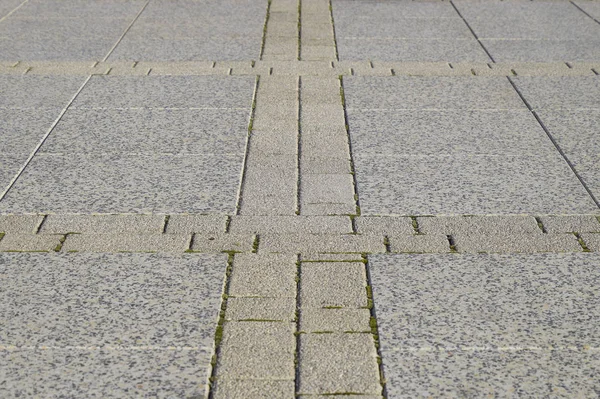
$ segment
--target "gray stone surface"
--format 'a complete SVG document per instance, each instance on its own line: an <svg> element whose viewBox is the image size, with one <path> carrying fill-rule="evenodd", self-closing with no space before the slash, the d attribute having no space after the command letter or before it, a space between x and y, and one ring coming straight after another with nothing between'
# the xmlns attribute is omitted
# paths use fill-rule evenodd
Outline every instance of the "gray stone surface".
<svg viewBox="0 0 600 399"><path fill-rule="evenodd" d="M562 40L549 40L535 39L527 40L523 39L515 40L502 40L482 39L481 42L492 55L496 62L516 61L527 62L562 61L562 60L577 61L594 61L600 58L600 51L598 47L600 44L600 40L588 41Z"/></svg>
<svg viewBox="0 0 600 399"><path fill-rule="evenodd" d="M578 215L576 216L542 216L540 219L545 229L549 233L565 233L576 232L580 233L595 232L600 232L600 222L597 216L589 215Z"/></svg>
<svg viewBox="0 0 600 399"><path fill-rule="evenodd" d="M485 154L489 155L522 154L524 151L539 154L555 153L556 149L534 117L528 110L492 111L458 110L450 111L444 110L432 111L362 110L351 109L347 112L353 152L361 154L386 155L451 155L455 154L460 156Z"/></svg>
<svg viewBox="0 0 600 399"><path fill-rule="evenodd" d="M236 108L249 109L254 86L254 78L250 77L186 76L156 76L152 77L136 76L93 76L73 104L72 108L135 108L139 107L150 108Z"/></svg>
<svg viewBox="0 0 600 399"><path fill-rule="evenodd" d="M302 215L308 216L309 215L326 215L330 216L341 215L356 215L357 211L356 204L347 202L349 203L305 203L301 210Z"/></svg>
<svg viewBox="0 0 600 399"><path fill-rule="evenodd" d="M240 297L295 297L296 293L297 257L293 255L267 254L236 254L234 260L234 265L230 280L229 291L229 296Z"/></svg>
<svg viewBox="0 0 600 399"><path fill-rule="evenodd" d="M459 18L403 18L400 14L398 19L384 18L377 17L377 19L365 17L359 18L355 16L349 16L340 20L336 20L336 35L340 38L382 38L390 40L407 39L470 39L475 42L472 34L463 21Z"/></svg>
<svg viewBox="0 0 600 399"><path fill-rule="evenodd" d="M283 322L225 322L223 330L223 338L220 348L220 354L217 364L217 378L221 375L237 379L293 379L295 374L294 364L295 338L294 333L295 323Z"/></svg>
<svg viewBox="0 0 600 399"><path fill-rule="evenodd" d="M533 216L491 216L454 216L420 217L417 218L420 233L427 234L434 233L450 235L459 233L476 235L481 234L487 235L504 234L542 234L542 230L539 227L536 220Z"/></svg>
<svg viewBox="0 0 600 399"><path fill-rule="evenodd" d="M585 1L575 1L574 3L578 5L580 7L587 13L591 16L596 19L600 19L600 4L599 4L595 2L587 1L583 0Z"/></svg>
<svg viewBox="0 0 600 399"><path fill-rule="evenodd" d="M0 120L2 120L0 127L0 157L4 157L2 153L25 155L25 160L35 149L43 137L48 131L61 112L59 109L50 110L48 109L0 109Z"/></svg>
<svg viewBox="0 0 600 399"><path fill-rule="evenodd" d="M357 2L353 0L332 0L335 21L340 22L354 18L359 17L372 21L379 21L383 19L394 20L400 18L460 18L450 3L434 2Z"/></svg>
<svg viewBox="0 0 600 399"><path fill-rule="evenodd" d="M0 158L2 162L2 168L0 168L0 186L3 192L7 189L13 178L15 178L18 173L20 169L25 163L27 159L27 155L15 155L9 154L3 153L5 154L0 154Z"/></svg>
<svg viewBox="0 0 600 399"><path fill-rule="evenodd" d="M260 253L300 253L305 252L342 253L384 252L385 248L383 244L383 237L375 235L341 235L319 234L265 234L261 236Z"/></svg>
<svg viewBox="0 0 600 399"><path fill-rule="evenodd" d="M589 250L596 252L600 252L600 234L586 233L585 233L581 235L581 236L586 245Z"/></svg>
<svg viewBox="0 0 600 399"><path fill-rule="evenodd" d="M510 84L505 78L475 77L437 77L399 76L391 78L387 77L360 77L356 76L343 78L347 108L353 109L386 109L403 110L434 109L440 110L469 109L526 109L524 104Z"/></svg>
<svg viewBox="0 0 600 399"><path fill-rule="evenodd" d="M354 308L367 307L366 282L365 265L362 263L340 262L302 263L300 277L300 304L301 308L319 307L318 308L337 306Z"/></svg>
<svg viewBox="0 0 600 399"><path fill-rule="evenodd" d="M287 380L239 380L217 379L214 388L214 397L218 399L222 398L233 399L261 398L268 399L278 399L286 397L292 398L295 394L295 385L293 379Z"/></svg>
<svg viewBox="0 0 600 399"><path fill-rule="evenodd" d="M212 155L206 154L197 156L106 154L39 155L33 160L7 195L0 203L0 212L99 213L179 213L232 212L235 207L243 155Z"/></svg>
<svg viewBox="0 0 600 399"><path fill-rule="evenodd" d="M84 82L86 78L79 76L18 76L0 75L0 86L2 90L0 97L0 108L31 108L35 109L44 108L51 108L55 111L57 116L61 109L65 107L73 96Z"/></svg>
<svg viewBox="0 0 600 399"><path fill-rule="evenodd" d="M43 219L43 215L0 215L0 232L7 233L20 233L31 234L36 233Z"/></svg>
<svg viewBox="0 0 600 399"><path fill-rule="evenodd" d="M48 234L51 233L57 234L76 233L102 233L117 234L121 233L144 234L158 234L162 233L165 220L165 215L130 215L48 215L41 228L40 233Z"/></svg>
<svg viewBox="0 0 600 399"><path fill-rule="evenodd" d="M189 249L190 245L191 234L147 234L113 233L108 234L103 232L99 233L73 234L68 236L62 247L62 252L169 252L182 253ZM39 235L35 237L43 237L45 236ZM219 251L209 251L212 252L221 252Z"/></svg>
<svg viewBox="0 0 600 399"><path fill-rule="evenodd" d="M94 2L84 1L72 1L68 3L58 0L52 0L48 1L28 1L11 16L11 19L22 19L40 18L42 15L45 20L68 19L87 19L101 21L105 19L133 17L140 11L145 2L141 0L113 1L104 1L102 4ZM18 4L24 2L20 0ZM3 4L8 2L5 0Z"/></svg>
<svg viewBox="0 0 600 399"><path fill-rule="evenodd" d="M556 153L549 155L508 155L501 157L483 155L479 156L404 156L384 157L356 154L354 158L362 215L429 215L530 214L542 213L553 214L593 213L597 211L597 207L561 156Z"/></svg>
<svg viewBox="0 0 600 399"><path fill-rule="evenodd" d="M226 217L223 215L191 215L182 214L180 215L170 215L165 232L169 234L174 233L174 234L198 232L199 233L224 233L225 229Z"/></svg>
<svg viewBox="0 0 600 399"><path fill-rule="evenodd" d="M137 153L195 154L240 154L245 152L248 130L249 110L181 109L143 109L87 110L70 110L63 117L43 146L40 151L50 153L120 153L124 152ZM84 131L81 126L87 126Z"/></svg>
<svg viewBox="0 0 600 399"><path fill-rule="evenodd" d="M291 322L295 321L296 301L294 297L278 298L230 297L227 302L227 308L225 316L225 320L230 321L258 320L269 321L286 321Z"/></svg>
<svg viewBox="0 0 600 399"><path fill-rule="evenodd" d="M138 394L143 395L192 395L201 392L207 377L226 263L225 255L182 255L178 256L131 254L0 254L2 275L10 277L10 284L2 284L2 343L14 349L3 351L1 358L5 391L10 396L33 395L42 388L45 395L101 396Z"/></svg>
<svg viewBox="0 0 600 399"><path fill-rule="evenodd" d="M0 241L0 251L15 252L47 252L54 251L59 246L60 242L64 237L63 235L41 235L17 233L10 233L3 235Z"/></svg>
<svg viewBox="0 0 600 399"><path fill-rule="evenodd" d="M376 359L377 354L371 333L364 334L303 334L300 338L300 346L299 359L300 363L299 394L337 394L350 392L360 394L381 394L382 389L379 379L379 370Z"/></svg>
<svg viewBox="0 0 600 399"><path fill-rule="evenodd" d="M346 216L330 216L326 217L310 216L271 216L267 217L255 216L233 216L230 225L230 231L233 233L301 233L303 232L313 234L338 233L343 234L352 232L352 228L350 218Z"/></svg>
<svg viewBox="0 0 600 399"><path fill-rule="evenodd" d="M385 235L391 234L410 235L415 233L412 223L412 219L409 217L372 217L367 216L363 217L359 217L355 219L356 226L359 233L371 233Z"/></svg>
<svg viewBox="0 0 600 399"><path fill-rule="evenodd" d="M499 233L488 235L475 233L471 234L454 234L453 236L456 246L457 251L462 252L480 253L480 252L503 253L524 253L547 252L580 252L582 249L574 235L564 234L513 234Z"/></svg>
<svg viewBox="0 0 600 399"><path fill-rule="evenodd" d="M435 62L439 61L454 62L490 62L489 58L476 40L438 39L412 39L394 40L375 38L377 39L343 38L337 39L339 59L356 61L366 59L387 61L420 62Z"/></svg>
<svg viewBox="0 0 600 399"><path fill-rule="evenodd" d="M391 252L400 253L446 253L451 251L447 236L442 234L431 234L427 235L406 235L388 236Z"/></svg>
<svg viewBox="0 0 600 399"><path fill-rule="evenodd" d="M195 233L192 240L191 250L199 252L221 252L225 251L246 252L250 252L254 250L253 246L256 238L250 234L215 234Z"/></svg>
<svg viewBox="0 0 600 399"><path fill-rule="evenodd" d="M320 204L318 203L335 204L339 203L346 204L355 205L353 176L349 174L343 174L339 175L333 174L308 174L301 177L301 192L300 197L303 204Z"/></svg>
<svg viewBox="0 0 600 399"><path fill-rule="evenodd" d="M511 78L529 103L533 109L558 109L562 108L577 109L595 109L600 108L600 79L597 75L588 77L515 77Z"/></svg>
<svg viewBox="0 0 600 399"><path fill-rule="evenodd" d="M370 311L367 309L331 309L303 308L300 314L300 325L299 330L303 332L336 332L340 333L347 332L370 332Z"/></svg>

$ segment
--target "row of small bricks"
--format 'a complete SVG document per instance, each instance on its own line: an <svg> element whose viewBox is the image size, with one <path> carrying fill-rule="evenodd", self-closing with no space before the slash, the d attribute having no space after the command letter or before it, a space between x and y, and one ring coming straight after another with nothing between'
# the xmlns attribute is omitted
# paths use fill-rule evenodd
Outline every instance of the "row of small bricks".
<svg viewBox="0 0 600 399"><path fill-rule="evenodd" d="M76 75L132 75L136 76L153 75L299 75L337 76L341 75L374 76L510 76L590 76L600 74L600 62L590 62L504 63L472 63L420 62L339 61L235 61L159 62L148 61L132 62L35 62L31 61L7 62L0 62L0 74Z"/></svg>
<svg viewBox="0 0 600 399"><path fill-rule="evenodd" d="M281 253L328 254L329 259L346 259L349 254L380 253L507 252L553 252L600 251L600 223L596 215L554 216L420 216L416 217L338 216L240 216L180 214L174 215L105 214L101 215L0 215L0 251L13 251L172 252L216 252Z"/></svg>

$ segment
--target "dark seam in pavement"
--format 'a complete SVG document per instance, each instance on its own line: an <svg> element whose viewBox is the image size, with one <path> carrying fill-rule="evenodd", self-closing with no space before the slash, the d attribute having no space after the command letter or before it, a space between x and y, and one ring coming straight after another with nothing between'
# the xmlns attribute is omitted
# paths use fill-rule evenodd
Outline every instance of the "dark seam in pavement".
<svg viewBox="0 0 600 399"><path fill-rule="evenodd" d="M380 347L380 337L379 333L373 293L371 276L370 271L370 267L367 254L362 254L363 262L365 269L367 288L367 292L369 303L370 320L369 324L371 329L371 333L373 338L378 358L378 363L380 382L382 389L382 394L383 398L388 398L386 383L383 365L383 359Z"/></svg>
<svg viewBox="0 0 600 399"><path fill-rule="evenodd" d="M600 208L600 203L595 197L582 178L575 169L573 165L566 155L560 147L535 111L532 108L510 77L506 77L523 102L536 119L539 124L545 132L557 150L561 155L573 172L592 199L598 208Z"/></svg>
<svg viewBox="0 0 600 399"><path fill-rule="evenodd" d="M339 61L339 56L338 49L336 32L335 27L335 23L333 13L333 9L332 2L333 1L329 0L329 9L331 22L333 34L333 38L335 51L336 61Z"/></svg>
<svg viewBox="0 0 600 399"><path fill-rule="evenodd" d="M593 20L597 23L600 24L600 20L599 20L595 18L579 6L575 3L572 1L569 2L587 16Z"/></svg>
<svg viewBox="0 0 600 399"><path fill-rule="evenodd" d="M163 226L162 233L165 234L167 230L169 221L170 219L170 215L165 215L164 222Z"/></svg>
<svg viewBox="0 0 600 399"><path fill-rule="evenodd" d="M294 354L294 359L295 375L294 379L295 391L295 396L298 396L300 385L300 347L301 343L300 330L300 309L301 305L300 298L300 293L301 285L300 287L301 273L301 254L298 254L296 264L297 268L296 271L296 307L295 312L296 332L295 336L296 342L296 346Z"/></svg>
<svg viewBox="0 0 600 399"><path fill-rule="evenodd" d="M265 45L267 32L268 29L267 26L269 19L270 15L270 11L272 0L268 0L267 6L265 20L263 28L263 32L262 36L261 45L259 56L259 60L262 60L264 52Z"/></svg>
<svg viewBox="0 0 600 399"><path fill-rule="evenodd" d="M547 231L540 217L534 217L540 230L544 233L547 233Z"/></svg>
<svg viewBox="0 0 600 399"><path fill-rule="evenodd" d="M48 215L43 215L43 217L41 221L36 230L36 234L39 234L42 228L48 217Z"/></svg>
<svg viewBox="0 0 600 399"><path fill-rule="evenodd" d="M21 168L13 178L4 191L0 196L0 201L2 201L31 162L42 146L58 124L66 112L89 81L93 75L88 75L83 83L74 95L66 105L53 123L50 127L48 131L40 141L29 157L25 162Z"/></svg>
<svg viewBox="0 0 600 399"><path fill-rule="evenodd" d="M229 295L229 290L235 255L234 253L228 253L227 265L223 287L223 291L222 298L217 325L214 337L214 352L211 361L211 371L209 379L209 386L208 399L214 399L214 385L216 380L217 370L217 364L220 353L220 347L222 342L225 317Z"/></svg>
<svg viewBox="0 0 600 399"><path fill-rule="evenodd" d="M349 129L348 114L347 116L346 106L345 91L343 82L343 78L340 74L339 78L338 76L340 88L340 93L344 115L345 125L349 152L349 156L350 168L353 181L354 189L354 193L356 209L356 215L359 216L361 215L361 211L360 202L358 191L358 187L355 170L351 139Z"/></svg>
<svg viewBox="0 0 600 399"><path fill-rule="evenodd" d="M298 13L297 26L298 39L297 42L297 60L300 61L301 59L301 31L302 33L301 26L301 22L302 24L301 17L301 0L298 0L297 13Z"/></svg>
<svg viewBox="0 0 600 399"><path fill-rule="evenodd" d="M492 62L495 63L495 60L480 40L475 32L471 27L464 17L462 15L452 0L450 0L450 3L460 17L466 25L473 35L481 47L485 52Z"/></svg>
<svg viewBox="0 0 600 399"><path fill-rule="evenodd" d="M149 4L151 0L147 0L147 1L142 8L135 17L116 42L113 46L108 52L106 56L102 59L102 62L106 62L107 60L114 51L118 46L134 24Z"/></svg>
<svg viewBox="0 0 600 399"><path fill-rule="evenodd" d="M296 181L297 179L296 190L296 209L295 214L300 216L301 212L301 182L302 176L301 171L302 141L302 127L301 123L302 107L302 94L301 96L302 85L301 76L298 76L297 85L297 100L298 104L297 111L297 166L296 170L297 174Z"/></svg>
<svg viewBox="0 0 600 399"><path fill-rule="evenodd" d="M248 125L248 133L246 141L246 147L242 167L242 174L238 191L238 195L236 207L236 215L240 215L243 199L243 194L245 187L246 176L249 153L252 134L254 114L255 114L256 102L260 79L260 75L257 75L256 77L251 109Z"/></svg>
<svg viewBox="0 0 600 399"><path fill-rule="evenodd" d="M576 232L573 232L577 240L583 251L584 252L591 252L591 251L581 236L580 233Z"/></svg>

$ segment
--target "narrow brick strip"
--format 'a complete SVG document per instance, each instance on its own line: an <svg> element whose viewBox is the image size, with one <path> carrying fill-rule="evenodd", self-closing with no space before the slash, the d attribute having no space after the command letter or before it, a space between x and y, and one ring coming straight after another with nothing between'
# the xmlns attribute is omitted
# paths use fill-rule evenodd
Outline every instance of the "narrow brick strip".
<svg viewBox="0 0 600 399"><path fill-rule="evenodd" d="M272 61L293 60L298 59L299 37L299 13L298 0L271 0L269 11L268 20L266 26L264 41L264 46L262 52L262 60Z"/></svg>
<svg viewBox="0 0 600 399"><path fill-rule="evenodd" d="M327 60L331 61L336 59L336 49L333 26L330 11L330 4L328 0L302 0L301 15L301 59L310 61L319 60Z"/></svg>

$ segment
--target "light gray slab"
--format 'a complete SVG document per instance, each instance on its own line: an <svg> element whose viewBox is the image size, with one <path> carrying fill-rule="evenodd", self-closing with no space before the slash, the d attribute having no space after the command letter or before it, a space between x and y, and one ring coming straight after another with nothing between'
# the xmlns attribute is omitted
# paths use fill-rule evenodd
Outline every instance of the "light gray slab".
<svg viewBox="0 0 600 399"><path fill-rule="evenodd" d="M490 59L475 39L407 39L401 40L379 39L345 38L337 38L338 51L340 60L352 60L359 61L367 59L381 61L422 62L490 62Z"/></svg>
<svg viewBox="0 0 600 399"><path fill-rule="evenodd" d="M382 19L378 16L367 18L348 18L335 21L336 38L349 38L353 37L368 38L418 39L438 39L442 38L457 39L473 39L473 35L464 22L458 18L403 18L403 17L391 19L387 18Z"/></svg>
<svg viewBox="0 0 600 399"><path fill-rule="evenodd" d="M572 254L500 255L386 255L370 256L369 261L384 369L390 394L401 396L403 392L427 392L435 396L442 388L445 395L461 395L466 388L470 396L479 397L490 392L503 396L515 388L534 395L546 391L549 384L565 391L591 393L599 386L583 369L593 373L600 368L597 351L581 350L586 346L597 348L600 340L594 321L599 304L596 292L600 286L600 257L596 254Z"/></svg>
<svg viewBox="0 0 600 399"><path fill-rule="evenodd" d="M369 109L441 109L445 110L460 109L526 109L524 104L508 81L504 78L486 77L421 77L413 76L381 77L364 77L352 76L343 79L346 104L348 108Z"/></svg>
<svg viewBox="0 0 600 399"><path fill-rule="evenodd" d="M0 153L0 163L2 166L0 169L0 188L3 192L6 189L14 177L16 176L20 169L25 163L27 159L28 155L17 155L2 153Z"/></svg>
<svg viewBox="0 0 600 399"><path fill-rule="evenodd" d="M77 109L67 111L48 139L41 148L40 152L53 153L124 153L203 154L241 154L245 152L248 130L249 110L181 109Z"/></svg>
<svg viewBox="0 0 600 399"><path fill-rule="evenodd" d="M133 254L10 254L0 254L0 268L6 280L1 291L2 344L16 349L4 351L0 357L6 389L12 396L42 389L45 395L72 393L76 396L101 396L134 390L149 393L194 392L207 376L226 265L226 255L182 255L178 256Z"/></svg>
<svg viewBox="0 0 600 399"><path fill-rule="evenodd" d="M17 8L24 0L4 0L0 2L0 18L3 18Z"/></svg>
<svg viewBox="0 0 600 399"><path fill-rule="evenodd" d="M29 109L0 109L0 119L2 122L0 125L0 152L14 154L25 155L25 159L34 151L36 147L58 117L60 113L60 109L39 109L35 110Z"/></svg>
<svg viewBox="0 0 600 399"><path fill-rule="evenodd" d="M254 37L246 37L232 38L212 36L202 40L194 39L169 39L141 37L133 37L124 39L110 56L108 61L121 60L129 60L136 61L140 60L155 61L188 61L211 60L259 60L261 41L260 36Z"/></svg>
<svg viewBox="0 0 600 399"><path fill-rule="evenodd" d="M600 357L597 350L584 351L564 349L550 350L511 350L497 351L485 350L461 351L454 350L444 351L428 350L404 352L383 351L383 360L388 396L396 398L412 398L417 391L425 397L525 397L547 396L555 398L594 397L600 388L596 378L590 377L600 374Z"/></svg>
<svg viewBox="0 0 600 399"><path fill-rule="evenodd" d="M350 109L347 113L353 152L361 154L384 154L388 155L401 154L438 155L442 154L477 155L486 154L490 155L521 154L525 151L548 154L557 151L534 116L527 110L493 111L453 110L447 111L406 111L384 110L364 110Z"/></svg>
<svg viewBox="0 0 600 399"><path fill-rule="evenodd" d="M73 108L134 108L138 107L171 108L250 108L255 78L248 76L241 77L217 76L94 76L77 98L73 104Z"/></svg>
<svg viewBox="0 0 600 399"><path fill-rule="evenodd" d="M592 40L573 40L529 39L509 40L482 39L481 42L491 54L495 62L552 62L595 61L600 59L600 40L596 39Z"/></svg>
<svg viewBox="0 0 600 399"><path fill-rule="evenodd" d="M243 155L217 155L187 156L157 155L40 155L36 156L7 195L0 203L0 210L4 212L94 213L180 213L233 212L235 207Z"/></svg>
<svg viewBox="0 0 600 399"><path fill-rule="evenodd" d="M562 108L579 109L600 109L600 76L584 76L580 77L516 77L512 78L518 88L533 109L542 109L546 108L553 109Z"/></svg>
<svg viewBox="0 0 600 399"><path fill-rule="evenodd" d="M576 4L588 14L593 18L598 19L600 20L600 3L589 1L578 1L580 0L573 2Z"/></svg>
<svg viewBox="0 0 600 399"><path fill-rule="evenodd" d="M166 39L207 39L219 37L234 39L246 36L251 37L257 40L261 40L264 26L264 17L258 21L253 17L249 22L247 12L246 13L237 15L230 15L227 19L219 18L214 19L209 16L204 16L203 18L191 17L178 19L176 22L163 18L144 17L145 13L141 16L127 33L127 40L134 39L138 40L144 37L152 37Z"/></svg>
<svg viewBox="0 0 600 399"><path fill-rule="evenodd" d="M90 37L85 39L75 37L59 38L26 38L28 37L17 40L9 38L0 38L0 60L5 60L12 61L17 60L40 61L99 61L103 59L110 50L114 43L118 39Z"/></svg>
<svg viewBox="0 0 600 399"><path fill-rule="evenodd" d="M543 1L539 2L517 1L506 2L498 1L489 2L485 1L459 0L454 1L462 16L469 22L478 19L482 19L491 20L495 18L500 19L520 20L540 18L553 22L561 19L577 19L581 17L581 13L572 5L567 2L557 1Z"/></svg>
<svg viewBox="0 0 600 399"><path fill-rule="evenodd" d="M80 19L92 18L96 19L105 18L134 18L136 14L140 11L145 2L144 0L104 0L100 3L83 0L73 0L66 2L58 0L42 1L32 1L30 0L12 15L10 19L22 19L39 18L43 16L44 19Z"/></svg>
<svg viewBox="0 0 600 399"><path fill-rule="evenodd" d="M41 14L36 18L9 18L0 24L0 37L8 37L14 40L33 39L44 39L48 40L57 39L63 39L71 37L76 38L87 38L89 39L101 37L105 39L109 39L116 43L123 32L131 22L134 17L126 18L105 18L100 21L96 21L89 19L66 18L62 19L52 19L44 18Z"/></svg>
<svg viewBox="0 0 600 399"><path fill-rule="evenodd" d="M359 2L352 0L332 0L334 17L336 23L351 19L370 20L375 20L383 18L387 18L391 20L401 18L460 18L450 3L432 2Z"/></svg>
<svg viewBox="0 0 600 399"><path fill-rule="evenodd" d="M233 18L235 21L235 15L248 14L247 20L254 21L264 21L267 3L266 1L240 0L227 0L214 3L210 2L210 6L206 6L207 2L200 2L192 0L181 0L174 6L172 1L152 1L143 13L144 18L163 18L175 21L186 20L190 18L205 18L209 17L216 18L226 21Z"/></svg>
<svg viewBox="0 0 600 399"><path fill-rule="evenodd" d="M552 155L509 155L501 157L491 156L379 156L355 154L355 162L358 194L363 215L420 215L535 214L541 213L551 214L598 213L597 207L559 153Z"/></svg>
<svg viewBox="0 0 600 399"><path fill-rule="evenodd" d="M0 75L0 108L46 108L61 109L66 106L69 101L75 94L85 80L85 77L79 76L26 76Z"/></svg>

